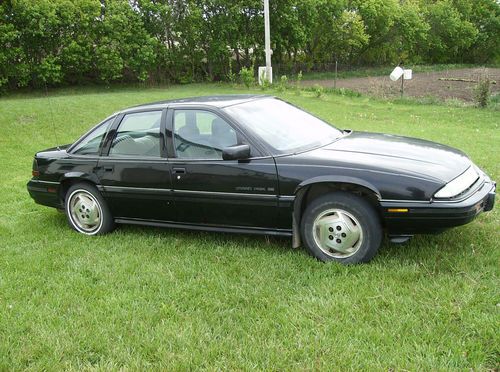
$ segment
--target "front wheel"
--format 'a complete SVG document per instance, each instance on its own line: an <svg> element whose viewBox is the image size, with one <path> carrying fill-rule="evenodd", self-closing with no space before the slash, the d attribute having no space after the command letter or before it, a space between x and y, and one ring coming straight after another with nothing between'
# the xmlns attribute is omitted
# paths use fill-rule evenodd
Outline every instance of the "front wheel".
<svg viewBox="0 0 500 372"><path fill-rule="evenodd" d="M338 191L327 194L314 200L307 207L302 218L301 229L302 237L308 252L322 262L337 261L346 264L368 262L375 256L382 241L382 229L379 217L368 201L359 196L346 192Z"/></svg>
<svg viewBox="0 0 500 372"><path fill-rule="evenodd" d="M65 202L65 212L69 223L72 228L81 233L88 235L93 235L104 234L113 230L115 226L113 218L106 203L98 191L94 186L84 183L79 183L70 187L66 195Z"/></svg>

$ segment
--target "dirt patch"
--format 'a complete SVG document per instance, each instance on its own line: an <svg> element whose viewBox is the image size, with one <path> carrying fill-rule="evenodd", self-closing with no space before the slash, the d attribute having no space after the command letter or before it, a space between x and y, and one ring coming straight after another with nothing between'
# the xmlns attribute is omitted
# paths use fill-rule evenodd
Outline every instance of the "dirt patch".
<svg viewBox="0 0 500 372"><path fill-rule="evenodd" d="M404 83L404 96L415 97L436 97L443 100L454 99L458 99L466 101L474 101L474 89L477 84L477 80L484 76L497 83L491 85L492 94L500 92L500 68L471 68L469 69L460 69L421 73L413 73L413 80L406 80ZM388 76L372 77L337 79L336 88L345 88L365 94L389 98L398 97L400 94L401 81L392 82ZM302 86L313 86L316 84L326 87L334 87L334 79L329 80L303 80ZM445 79L462 79L467 81L454 81Z"/></svg>

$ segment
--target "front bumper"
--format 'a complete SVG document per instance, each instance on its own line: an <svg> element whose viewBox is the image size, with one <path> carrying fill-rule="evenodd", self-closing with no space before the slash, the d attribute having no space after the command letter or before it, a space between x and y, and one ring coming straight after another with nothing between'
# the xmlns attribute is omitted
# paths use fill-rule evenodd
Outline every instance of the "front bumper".
<svg viewBox="0 0 500 372"><path fill-rule="evenodd" d="M487 179L474 193L464 200L456 201L434 201L428 202L396 201L381 201L382 213L386 228L390 234L405 234L434 233L442 231L449 228L466 224L470 222L481 213L489 211L493 209L495 201L495 197L496 183ZM408 209L408 212L402 213L395 213L389 212L389 209Z"/></svg>
<svg viewBox="0 0 500 372"><path fill-rule="evenodd" d="M56 208L63 208L61 200L59 196L60 195L59 191L60 185L58 182L35 180L37 179L31 179L27 184L27 189L30 195L34 200L38 204Z"/></svg>

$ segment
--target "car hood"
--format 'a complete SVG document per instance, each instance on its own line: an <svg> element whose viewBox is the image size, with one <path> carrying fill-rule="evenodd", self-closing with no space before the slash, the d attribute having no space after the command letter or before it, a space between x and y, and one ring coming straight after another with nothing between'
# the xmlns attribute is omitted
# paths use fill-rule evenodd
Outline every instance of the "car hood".
<svg viewBox="0 0 500 372"><path fill-rule="evenodd" d="M449 182L467 169L471 164L470 159L462 152L448 146L420 139L384 134L365 132L352 132L328 145L309 152L311 157L332 161L339 165L348 166L393 173L403 174L436 181Z"/></svg>

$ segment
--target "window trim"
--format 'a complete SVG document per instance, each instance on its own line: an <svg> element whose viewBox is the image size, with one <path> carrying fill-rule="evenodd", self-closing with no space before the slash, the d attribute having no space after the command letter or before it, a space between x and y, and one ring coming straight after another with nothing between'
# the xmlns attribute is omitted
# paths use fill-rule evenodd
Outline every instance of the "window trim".
<svg viewBox="0 0 500 372"><path fill-rule="evenodd" d="M108 135L103 143L102 150L100 155L109 159L124 160L158 160L166 157L166 150L163 145L165 141L164 138L164 130L166 118L166 109L159 108L153 109L147 108L149 109L141 109L119 114L113 123L112 128L108 131ZM122 123L125 116L133 114L147 113L150 112L161 112L160 121L159 138L160 152L160 156L134 155L122 155L118 156L110 154L112 143L119 131L120 126Z"/></svg>

